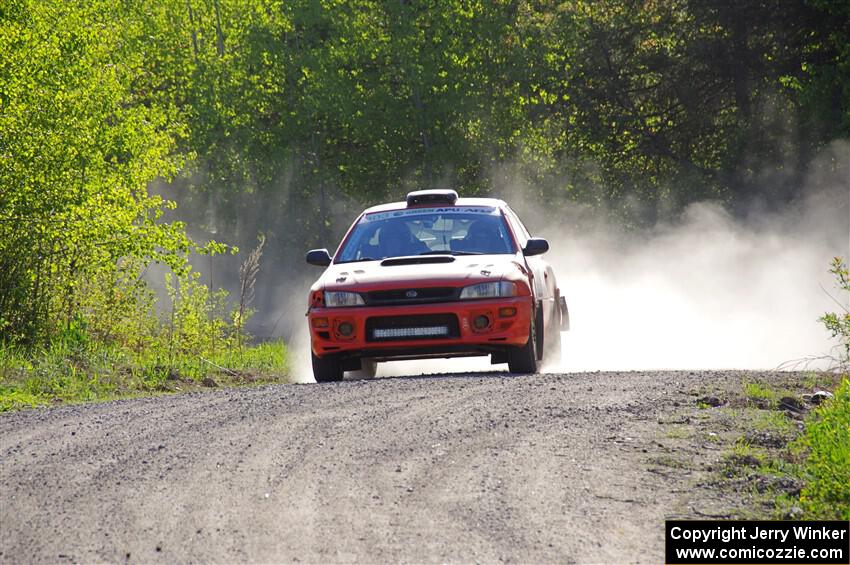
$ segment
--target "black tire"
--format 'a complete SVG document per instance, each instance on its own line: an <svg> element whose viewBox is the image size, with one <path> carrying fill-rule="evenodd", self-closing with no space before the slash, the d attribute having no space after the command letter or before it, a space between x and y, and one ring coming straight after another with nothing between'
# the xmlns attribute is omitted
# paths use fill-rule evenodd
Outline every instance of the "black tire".
<svg viewBox="0 0 850 565"><path fill-rule="evenodd" d="M320 358L311 352L313 374L317 383L341 381L343 377L343 373L342 366L338 358L332 355L325 356Z"/></svg>
<svg viewBox="0 0 850 565"><path fill-rule="evenodd" d="M543 303L539 302L535 314L536 349L537 360L542 362L546 349L546 340L548 336L545 326L545 321L543 313Z"/></svg>
<svg viewBox="0 0 850 565"><path fill-rule="evenodd" d="M529 329L529 338L525 345L513 348L508 353L508 359L509 371L513 373L520 373L524 374L531 373L536 373L538 368L537 355L537 340L535 328L536 325L533 320Z"/></svg>
<svg viewBox="0 0 850 565"><path fill-rule="evenodd" d="M550 325L545 334L544 349L544 357L547 364L553 363L556 364L560 362L562 354L561 343L561 316L560 307L556 301Z"/></svg>

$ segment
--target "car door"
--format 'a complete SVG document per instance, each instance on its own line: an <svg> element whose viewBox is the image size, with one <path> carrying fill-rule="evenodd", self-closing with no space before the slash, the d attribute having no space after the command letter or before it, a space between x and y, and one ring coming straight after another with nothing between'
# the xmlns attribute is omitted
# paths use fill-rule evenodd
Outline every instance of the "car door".
<svg viewBox="0 0 850 565"><path fill-rule="evenodd" d="M532 276L533 290L537 306L542 308L543 314L543 323L545 328L558 327L560 320L555 318L559 312L556 302L557 286L553 269L541 255L529 257L524 257L527 266ZM524 248L527 241L531 235L523 223L513 210L508 207L505 212L518 240L518 244Z"/></svg>

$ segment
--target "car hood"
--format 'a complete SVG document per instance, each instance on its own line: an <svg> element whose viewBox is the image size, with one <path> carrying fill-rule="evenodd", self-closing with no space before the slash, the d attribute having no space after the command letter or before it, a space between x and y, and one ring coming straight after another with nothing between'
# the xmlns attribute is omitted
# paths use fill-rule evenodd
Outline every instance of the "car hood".
<svg viewBox="0 0 850 565"><path fill-rule="evenodd" d="M486 280L513 280L526 277L521 254L512 255L491 255L448 256L436 255L394 258L382 260L335 264L330 265L313 287L313 290L325 289L342 290L365 290L406 286L462 286Z"/></svg>

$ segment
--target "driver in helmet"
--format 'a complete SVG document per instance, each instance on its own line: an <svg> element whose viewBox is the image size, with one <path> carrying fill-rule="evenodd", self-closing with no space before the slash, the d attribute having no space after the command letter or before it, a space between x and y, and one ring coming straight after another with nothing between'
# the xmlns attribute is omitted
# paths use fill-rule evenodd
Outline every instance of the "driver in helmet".
<svg viewBox="0 0 850 565"><path fill-rule="evenodd" d="M482 220L478 220L471 224L465 237L452 247L454 250L459 251L472 252L485 254L502 253L506 252L506 247L498 226L493 222L489 222Z"/></svg>
<svg viewBox="0 0 850 565"><path fill-rule="evenodd" d="M424 243L413 235L410 230L404 222L387 222L381 229L379 236L379 245L380 255L385 258L412 255L418 255L426 252L430 249Z"/></svg>

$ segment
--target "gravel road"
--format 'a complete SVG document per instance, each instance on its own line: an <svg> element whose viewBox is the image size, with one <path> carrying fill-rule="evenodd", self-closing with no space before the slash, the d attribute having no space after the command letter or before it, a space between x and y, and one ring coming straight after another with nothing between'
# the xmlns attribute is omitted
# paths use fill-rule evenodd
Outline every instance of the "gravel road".
<svg viewBox="0 0 850 565"><path fill-rule="evenodd" d="M496 562L663 562L663 521L669 517L707 517L716 503L696 463L683 470L658 464L682 443L665 435L665 426L696 406L695 398L707 390L740 388L743 372L595 373L516 375L485 373L350 381L320 385L278 385L43 409L0 415L0 562ZM696 462L716 459L719 455L693 446L684 456Z"/></svg>

